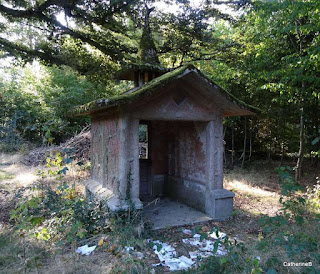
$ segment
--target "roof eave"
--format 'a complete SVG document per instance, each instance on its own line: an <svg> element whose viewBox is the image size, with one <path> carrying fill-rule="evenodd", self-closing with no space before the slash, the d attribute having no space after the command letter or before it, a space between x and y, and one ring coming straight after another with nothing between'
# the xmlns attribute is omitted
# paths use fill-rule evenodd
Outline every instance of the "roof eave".
<svg viewBox="0 0 320 274"><path fill-rule="evenodd" d="M89 103L81 106L73 110L71 114L75 116L90 115L93 113L103 111L110 108L115 106L119 106L125 104L129 104L146 96L150 95L154 91L170 82L174 80L182 77L187 74L192 72L196 72L200 76L206 80L214 88L218 88L218 91L229 101L233 103L237 106L237 109L233 109L231 113L238 113L236 114L231 114L227 110L223 111L226 112L226 117L232 116L253 115L260 112L260 110L243 102L224 90L216 84L208 77L192 65L186 65L164 74L158 77L139 88L135 92L129 93L125 93L118 96L112 97L108 99L98 100Z"/></svg>

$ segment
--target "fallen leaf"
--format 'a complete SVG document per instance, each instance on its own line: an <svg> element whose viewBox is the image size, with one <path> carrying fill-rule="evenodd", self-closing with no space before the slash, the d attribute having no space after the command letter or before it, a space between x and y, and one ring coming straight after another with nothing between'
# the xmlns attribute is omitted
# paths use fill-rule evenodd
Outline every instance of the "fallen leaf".
<svg viewBox="0 0 320 274"><path fill-rule="evenodd" d="M201 228L203 232L209 232L210 230L208 226L204 226Z"/></svg>
<svg viewBox="0 0 320 274"><path fill-rule="evenodd" d="M104 240L105 239L101 238L98 243L98 246L102 246L104 242Z"/></svg>
<svg viewBox="0 0 320 274"><path fill-rule="evenodd" d="M112 245L108 250L108 252L113 253L115 251L116 247L116 245Z"/></svg>

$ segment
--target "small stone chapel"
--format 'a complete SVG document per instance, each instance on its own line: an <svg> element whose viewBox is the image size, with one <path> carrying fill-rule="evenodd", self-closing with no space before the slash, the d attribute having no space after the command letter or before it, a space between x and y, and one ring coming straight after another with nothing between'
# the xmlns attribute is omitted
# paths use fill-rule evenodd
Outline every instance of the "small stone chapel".
<svg viewBox="0 0 320 274"><path fill-rule="evenodd" d="M100 199L105 199L111 210L127 210L131 205L136 209L142 209L143 205L141 201L155 197L170 197L206 213L215 220L224 220L231 216L234 193L223 188L223 117L250 115L254 114L254 109L240 101L214 83L193 65L187 65L174 69L168 69L161 67L150 31L147 12L146 20L142 37L140 53L141 64L131 64L122 69L117 75L117 79L134 81L134 88L119 95L105 99L92 102L77 108L77 115L90 115L92 123L91 131L92 135L91 152L91 179L87 181L86 186L87 194L96 196ZM143 158L139 157L139 130L142 124L146 130L147 140L146 151Z"/></svg>

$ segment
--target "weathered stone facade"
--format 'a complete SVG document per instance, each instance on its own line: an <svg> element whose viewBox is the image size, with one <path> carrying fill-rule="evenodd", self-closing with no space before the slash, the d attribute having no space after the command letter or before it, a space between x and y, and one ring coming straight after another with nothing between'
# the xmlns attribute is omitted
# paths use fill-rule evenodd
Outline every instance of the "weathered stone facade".
<svg viewBox="0 0 320 274"><path fill-rule="evenodd" d="M102 199L106 199L110 208L114 210L122 209L126 210L129 206L129 199L136 209L143 208L139 198L139 188L136 186L139 185L139 147L135 144L139 144L139 121L136 119L132 119L127 116L121 116L120 115L103 118L92 118L92 125L91 163L92 167L91 172L91 179L87 183L87 191L92 193L98 196Z"/></svg>
<svg viewBox="0 0 320 274"><path fill-rule="evenodd" d="M142 209L141 199L144 195L155 196L169 196L179 200L206 213L216 220L228 219L232 211L233 193L223 188L223 117L235 115L250 115L251 111L241 106L213 83L204 78L196 69L187 68L180 73L172 72L176 76L169 80L163 75L150 82L152 92L143 87L142 92L137 89L128 92L126 96L132 95L135 99L123 101L117 105L113 103L98 106L88 111L92 119L92 169L91 179L87 183L87 192L106 199L109 206L112 210L125 210L132 205L137 209ZM139 123L147 123L149 130L149 159L139 160ZM151 85L153 81L160 81L156 87ZM162 76L165 80L161 85Z"/></svg>

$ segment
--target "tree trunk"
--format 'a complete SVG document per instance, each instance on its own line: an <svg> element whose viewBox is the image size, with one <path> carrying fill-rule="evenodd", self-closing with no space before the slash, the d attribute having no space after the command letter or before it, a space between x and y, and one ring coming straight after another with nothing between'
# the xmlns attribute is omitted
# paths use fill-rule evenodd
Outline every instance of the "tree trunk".
<svg viewBox="0 0 320 274"><path fill-rule="evenodd" d="M271 160L271 153L272 139L272 133L270 129L270 138L268 146L268 156L267 156L269 163Z"/></svg>
<svg viewBox="0 0 320 274"><path fill-rule="evenodd" d="M281 145L281 157L280 166L284 165L283 164L284 152L284 142L282 142Z"/></svg>
<svg viewBox="0 0 320 274"><path fill-rule="evenodd" d="M285 151L285 136L286 122L284 118L283 120L283 128L282 126L283 130L282 135L283 141L281 143L281 157L280 166L284 165L283 164L283 162Z"/></svg>
<svg viewBox="0 0 320 274"><path fill-rule="evenodd" d="M271 157L271 145L272 137L271 122L270 123L271 118L269 115L268 122L269 136L268 140L267 149L267 161L269 161L270 163Z"/></svg>
<svg viewBox="0 0 320 274"><path fill-rule="evenodd" d="M315 101L316 99L315 104L316 107L314 108L316 109L314 117L315 121L315 137L319 136L319 118L318 114L319 104L318 96L317 98L316 96ZM318 166L318 153L316 153L315 156L315 166ZM319 142L318 142L315 147L315 151L318 152L320 148L319 144L320 144Z"/></svg>
<svg viewBox="0 0 320 274"><path fill-rule="evenodd" d="M251 161L252 151L252 124L253 122L251 118L250 123L250 130L249 135L250 133L249 140L249 162Z"/></svg>
<svg viewBox="0 0 320 274"><path fill-rule="evenodd" d="M297 163L296 165L295 176L296 181L300 180L302 176L302 169L304 153L304 104L305 88L305 84L303 80L301 83L301 103L300 124L300 138L299 151ZM299 39L299 44L300 62L303 55L303 35L297 25L296 29ZM304 75L304 69L303 67L302 75Z"/></svg>
<svg viewBox="0 0 320 274"><path fill-rule="evenodd" d="M232 138L232 142L231 147L232 145L231 150L232 150L231 154L231 169L235 168L234 167L234 153L235 155L234 150L234 128L232 124L231 132Z"/></svg>
<svg viewBox="0 0 320 274"><path fill-rule="evenodd" d="M247 134L247 117L245 117L244 130L244 140L243 151L243 155L241 167L243 170L245 160L246 150Z"/></svg>
<svg viewBox="0 0 320 274"><path fill-rule="evenodd" d="M227 165L226 152L226 146L225 137L227 129L227 126L225 126L223 136L223 143L224 147L223 152L224 163L224 167L228 166Z"/></svg>
<svg viewBox="0 0 320 274"><path fill-rule="evenodd" d="M302 176L302 169L304 153L304 109L302 106L300 116L300 141L298 158L296 166L295 177L296 181L300 180Z"/></svg>

